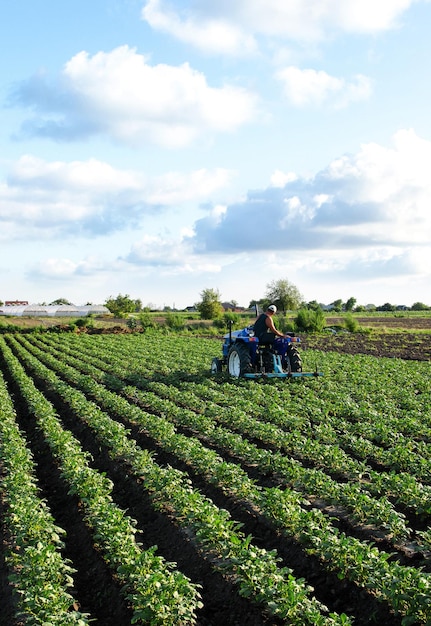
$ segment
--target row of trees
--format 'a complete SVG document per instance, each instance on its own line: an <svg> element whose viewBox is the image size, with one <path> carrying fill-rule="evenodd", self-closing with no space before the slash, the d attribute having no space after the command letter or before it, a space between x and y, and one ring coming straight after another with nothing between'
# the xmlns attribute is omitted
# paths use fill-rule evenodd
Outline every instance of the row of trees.
<svg viewBox="0 0 431 626"><path fill-rule="evenodd" d="M261 310L265 310L269 304L275 304L280 311L296 311L300 309L307 309L316 311L322 309L322 305L315 300L311 301L307 303L297 287L292 283L286 279L281 279L270 282L267 286L265 297L259 300L252 300L249 305L250 309L257 306ZM342 299L337 299L324 307L335 312L391 311L395 311L400 308L408 308L386 303L380 306L370 305L365 306L357 304L356 298L350 297L344 303ZM223 311L220 294L216 289L204 289L201 294L201 300L197 307L203 319L214 319ZM417 311L424 311L431 310L431 307L421 302L416 302L410 308L410 310Z"/></svg>
<svg viewBox="0 0 431 626"><path fill-rule="evenodd" d="M297 287L286 278L269 282L264 297L258 300L252 300L249 305L250 310L256 306L261 310L265 310L269 304L275 304L280 311L296 311L300 309L307 309L316 311L321 309L321 305L315 300L306 303L304 298ZM200 293L201 300L195 306L202 319L216 319L224 313L219 289L207 288ZM120 294L116 297L111 297L106 300L105 305L114 315L120 316L126 314L140 312L144 310L140 299L132 299L127 295ZM338 299L329 304L327 308L336 312L358 312L367 310L386 311L395 311L398 307L387 302L381 306L369 305L365 307L356 305L357 301L353 296L346 301ZM411 310L423 311L430 310L430 307L420 302L412 304Z"/></svg>
<svg viewBox="0 0 431 626"><path fill-rule="evenodd" d="M259 300L252 300L249 305L250 309L257 305L261 310L265 310L269 304L275 304L281 311L298 310L304 303L304 299L297 287L286 279L275 280L268 284L265 297ZM196 305L200 314L203 319L213 319L218 317L223 311L220 294L218 290L214 289L204 289L201 293L201 301Z"/></svg>
<svg viewBox="0 0 431 626"><path fill-rule="evenodd" d="M295 285L286 279L274 280L267 285L265 296L258 300L252 300L249 305L250 310L256 306L261 310L266 310L269 304L275 304L280 311L296 311L300 309L307 309L316 311L322 308L316 300L306 303L303 296ZM203 319L214 319L218 317L223 310L219 290L211 289L204 289L201 294L201 301L196 305ZM339 299L330 304L328 308L337 312L345 311L351 313L354 309L357 301L353 296L345 302Z"/></svg>
<svg viewBox="0 0 431 626"><path fill-rule="evenodd" d="M323 307L315 300L307 303L297 287L287 279L274 280L267 284L265 296L258 300L252 300L249 305L250 310L256 306L261 310L265 310L269 304L275 304L280 311L297 311L302 308L317 311ZM201 300L195 306L202 319L216 319L224 313L220 293L217 289L207 288L200 293ZM128 294L115 296L111 296L103 303L115 316L122 316L132 313L139 313L150 309L144 308L140 299L132 299ZM327 308L336 312L358 312L367 310L386 311L395 311L398 307L389 303L378 306L369 305L365 306L356 306L357 300L353 296L346 301L338 299L328 305ZM430 310L431 308L421 302L416 302L410 308L411 310L422 311ZM61 297L50 304L72 304L67 300ZM236 306L236 302L232 302L232 306ZM0 305L4 304L0 300Z"/></svg>

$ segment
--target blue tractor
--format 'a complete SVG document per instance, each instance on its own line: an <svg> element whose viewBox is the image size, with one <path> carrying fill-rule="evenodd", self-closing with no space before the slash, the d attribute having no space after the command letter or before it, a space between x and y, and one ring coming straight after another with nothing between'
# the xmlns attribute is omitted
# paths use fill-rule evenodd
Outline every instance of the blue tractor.
<svg viewBox="0 0 431 626"><path fill-rule="evenodd" d="M230 325L229 331L224 337L224 342L222 348L222 358L213 358L210 371L214 374L221 373L225 368L231 377L238 378L242 377L247 378L288 378L314 376L321 376L320 372L303 372L301 358L297 348L300 338L289 332L285 337L277 337L272 344L261 344L255 335L253 325L233 332Z"/></svg>

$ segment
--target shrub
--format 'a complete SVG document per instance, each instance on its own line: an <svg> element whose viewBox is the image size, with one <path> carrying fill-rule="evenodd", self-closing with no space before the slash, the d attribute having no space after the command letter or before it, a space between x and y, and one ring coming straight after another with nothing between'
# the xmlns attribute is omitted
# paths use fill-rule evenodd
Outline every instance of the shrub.
<svg viewBox="0 0 431 626"><path fill-rule="evenodd" d="M295 324L292 319L291 319L286 316L277 316L275 324L276 326L280 331L285 333L294 331L295 329Z"/></svg>
<svg viewBox="0 0 431 626"><path fill-rule="evenodd" d="M94 321L92 318L88 317L81 317L83 318L78 318L74 323L76 327L81 328L92 328L94 325Z"/></svg>
<svg viewBox="0 0 431 626"><path fill-rule="evenodd" d="M300 331L307 332L319 332L323 330L326 326L326 322L325 317L323 312L320 308L313 310L304 308L299 310L296 317L294 321L296 329Z"/></svg>
<svg viewBox="0 0 431 626"><path fill-rule="evenodd" d="M143 332L146 332L148 329L152 329L156 328L156 324L149 312L144 312L139 315L139 322L142 328Z"/></svg>
<svg viewBox="0 0 431 626"><path fill-rule="evenodd" d="M359 324L356 318L354 318L351 314L347 314L345 318L344 323L345 326L348 331L353 333L358 332L359 326Z"/></svg>
<svg viewBox="0 0 431 626"><path fill-rule="evenodd" d="M171 313L167 313L165 319L165 323L167 327L173 330L183 330L185 326L184 317L179 314Z"/></svg>
<svg viewBox="0 0 431 626"><path fill-rule="evenodd" d="M127 325L129 329L134 330L137 328L138 324L138 322L136 318L135 317L131 317L127 319L126 324Z"/></svg>
<svg viewBox="0 0 431 626"><path fill-rule="evenodd" d="M232 328L238 328L241 326L242 322L241 316L237 313L231 312L225 312L223 316L223 319L227 327L230 322L232 323Z"/></svg>

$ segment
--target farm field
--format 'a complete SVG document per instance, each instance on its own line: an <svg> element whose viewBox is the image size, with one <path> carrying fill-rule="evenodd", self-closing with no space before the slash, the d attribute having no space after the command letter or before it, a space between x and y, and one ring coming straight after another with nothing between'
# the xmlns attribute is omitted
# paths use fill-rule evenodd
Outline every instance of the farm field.
<svg viewBox="0 0 431 626"><path fill-rule="evenodd" d="M178 335L41 333L0 335L0 483L3 553L0 569L1 625L35 624L121 626L132 624L223 626L370 624L401 626L431 624L431 382L429 360L411 357L388 352L386 356L341 353L335 337L325 337L325 352L306 340L302 354L305 370L319 365L323 378L261 381L234 380L208 374L212 356L220 356L220 341Z"/></svg>
<svg viewBox="0 0 431 626"><path fill-rule="evenodd" d="M421 332L406 332L392 333L377 331L370 334L341 332L333 335L323 333L306 335L301 333L302 348L339 352L343 354L360 354L371 355L379 357L396 358L419 361L431 361L431 333Z"/></svg>

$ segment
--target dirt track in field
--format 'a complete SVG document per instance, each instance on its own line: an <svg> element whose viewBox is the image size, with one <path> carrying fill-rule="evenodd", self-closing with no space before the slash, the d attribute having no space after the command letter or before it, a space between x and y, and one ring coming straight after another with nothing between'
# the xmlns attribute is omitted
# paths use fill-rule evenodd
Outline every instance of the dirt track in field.
<svg viewBox="0 0 431 626"><path fill-rule="evenodd" d="M431 330L431 317L387 317L369 316L364 318L359 317L355 318L360 326L384 329L385 328L392 329L415 330ZM345 318L335 317L327 317L327 327L334 325L343 324Z"/></svg>
<svg viewBox="0 0 431 626"><path fill-rule="evenodd" d="M391 333L374 332L370 334L362 333L349 333L341 331L334 334L326 333L317 335L309 334L301 335L301 349L316 349L324 351L334 351L349 354L366 354L379 357L398 358L406 360L431 361L431 334L427 334L415 332Z"/></svg>

